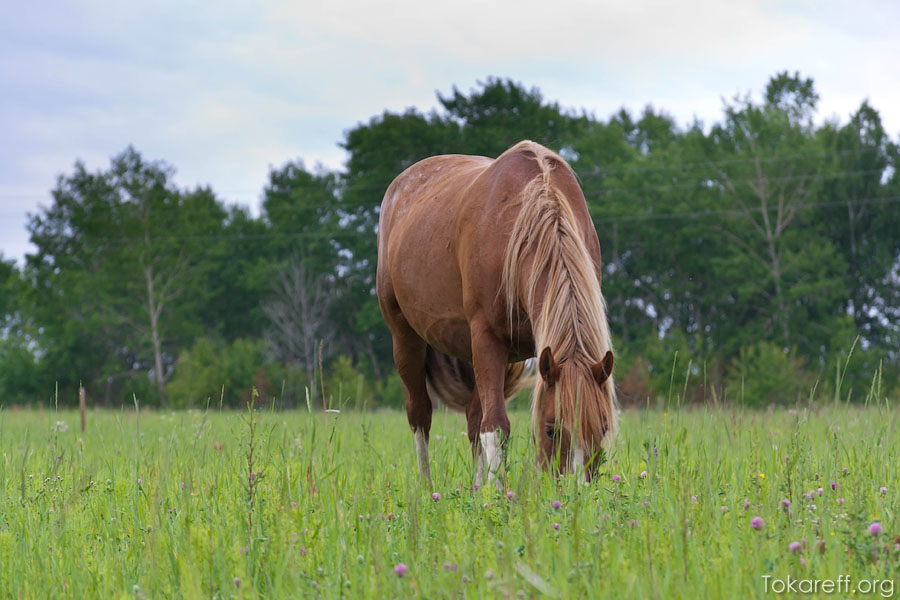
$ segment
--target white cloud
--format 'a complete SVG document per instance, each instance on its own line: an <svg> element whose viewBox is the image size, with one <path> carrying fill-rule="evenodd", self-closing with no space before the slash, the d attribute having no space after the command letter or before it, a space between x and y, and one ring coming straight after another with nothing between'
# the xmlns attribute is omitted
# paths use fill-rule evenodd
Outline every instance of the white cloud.
<svg viewBox="0 0 900 600"><path fill-rule="evenodd" d="M752 90L757 95L771 74L786 69L814 77L822 98L820 114L845 120L865 97L879 110L890 133L900 134L900 78L897 71L899 5L888 0L839 3L810 0L741 2L636 0L628 3L576 1L550 3L531 0L492 2L464 0L442 5L414 0L377 3L360 0L252 3L230 0L217 4L164 0L150 4L81 0L51 5L21 3L7 10L9 18L0 23L0 131L0 205L30 208L80 156L93 169L106 167L108 158L132 143L149 158L162 158L176 166L180 185L210 184L227 199L255 205L270 167L295 158L339 168L345 155L337 146L346 130L387 109L398 112L413 105L424 111L436 106L435 91L449 93L454 84L466 92L490 74L514 78L568 107L588 109L603 119L623 105L637 111L650 102L685 124L696 115L708 123L720 117L721 99ZM8 228L0 233L0 249L21 256L22 244L13 241ZM3 191L19 189L19 197Z"/></svg>

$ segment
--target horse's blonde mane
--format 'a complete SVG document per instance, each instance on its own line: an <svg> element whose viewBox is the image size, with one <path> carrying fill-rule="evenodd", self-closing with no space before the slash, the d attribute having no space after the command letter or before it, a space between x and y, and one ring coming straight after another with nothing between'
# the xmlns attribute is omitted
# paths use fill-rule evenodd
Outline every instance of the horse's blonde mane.
<svg viewBox="0 0 900 600"><path fill-rule="evenodd" d="M601 360L612 347L606 315L606 308L597 272L581 234L570 202L553 182L554 174L561 169L574 178L574 173L563 158L539 144L525 140L507 150L501 157L519 151L533 153L541 172L522 190L519 198L521 205L505 252L502 281L510 324L522 309L529 314L537 354L547 346L564 371L557 387L559 421L570 427L582 448L598 450L598 440L614 438L617 418L615 387L611 376L604 385L604 391L591 379L590 366ZM535 436L540 436L543 381L538 375L535 380L532 402L532 424ZM527 273L521 272L529 258L531 267ZM543 297L536 296L543 282Z"/></svg>

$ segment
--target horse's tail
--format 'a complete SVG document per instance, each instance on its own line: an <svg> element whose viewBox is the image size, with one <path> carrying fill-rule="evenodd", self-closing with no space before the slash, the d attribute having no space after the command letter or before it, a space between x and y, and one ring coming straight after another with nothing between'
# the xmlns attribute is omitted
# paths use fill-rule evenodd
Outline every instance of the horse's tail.
<svg viewBox="0 0 900 600"><path fill-rule="evenodd" d="M426 357L426 384L428 393L434 404L438 399L451 409L463 411L470 402L475 388L474 369L472 363L444 354L428 345ZM504 383L504 396L507 402L529 383L530 376L527 372L525 361L507 365Z"/></svg>

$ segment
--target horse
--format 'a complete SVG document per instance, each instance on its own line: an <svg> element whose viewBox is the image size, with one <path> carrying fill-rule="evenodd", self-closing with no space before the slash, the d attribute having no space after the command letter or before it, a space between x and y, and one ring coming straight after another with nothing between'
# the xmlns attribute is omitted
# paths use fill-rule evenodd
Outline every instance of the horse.
<svg viewBox="0 0 900 600"><path fill-rule="evenodd" d="M381 311L392 336L394 361L406 392L405 409L414 436L421 477L431 485L428 445L433 410L437 400L465 414L479 486L486 469L489 481L502 486L501 466L511 430L505 402L532 380L531 424L538 466L561 473L571 472L589 482L600 462L599 456L616 434L618 408L612 374L614 361L601 284L601 249L581 188L571 167L562 157L538 143L520 141L495 159L457 154L433 156L412 165L395 178L385 193L379 213L376 291ZM537 355L539 377L531 375L524 361Z"/></svg>

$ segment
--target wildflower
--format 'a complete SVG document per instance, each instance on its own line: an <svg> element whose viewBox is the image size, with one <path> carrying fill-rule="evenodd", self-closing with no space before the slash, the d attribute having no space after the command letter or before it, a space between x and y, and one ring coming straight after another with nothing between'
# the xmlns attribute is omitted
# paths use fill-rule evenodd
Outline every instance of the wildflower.
<svg viewBox="0 0 900 600"><path fill-rule="evenodd" d="M802 548L800 543L796 541L789 543L789 551L793 554L797 554L802 553Z"/></svg>
<svg viewBox="0 0 900 600"><path fill-rule="evenodd" d="M617 483L621 480L620 476L616 474L617 475L613 475L612 480Z"/></svg>
<svg viewBox="0 0 900 600"><path fill-rule="evenodd" d="M301 546L300 551L299 549L300 556L305 556L307 553L308 552L306 547L305 546Z"/></svg>
<svg viewBox="0 0 900 600"><path fill-rule="evenodd" d="M648 473L647 472L646 470L645 470L641 472L639 476L641 479L645 479L646 478Z"/></svg>
<svg viewBox="0 0 900 600"><path fill-rule="evenodd" d="M745 511L749 510L750 506L750 500L745 498L744 503L744 509Z"/></svg>
<svg viewBox="0 0 900 600"><path fill-rule="evenodd" d="M441 498L440 494L436 492L432 494L432 500L436 502L440 500Z"/></svg>
<svg viewBox="0 0 900 600"><path fill-rule="evenodd" d="M848 474L849 470L849 469L845 467L845 468L842 469L843 474L846 475Z"/></svg>
<svg viewBox="0 0 900 600"><path fill-rule="evenodd" d="M140 476L137 480L137 482L139 485L143 484L143 478L141 477Z"/></svg>
<svg viewBox="0 0 900 600"><path fill-rule="evenodd" d="M786 513L790 510L791 504L790 500L784 498L781 502L781 506Z"/></svg>
<svg viewBox="0 0 900 600"><path fill-rule="evenodd" d="M762 479L765 479L765 474L763 473L759 473L759 477Z"/></svg>
<svg viewBox="0 0 900 600"><path fill-rule="evenodd" d="M727 511L727 507L723 505L720 508L720 509L723 514Z"/></svg>
<svg viewBox="0 0 900 600"><path fill-rule="evenodd" d="M820 554L824 554L826 549L826 546L824 540L818 540L817 543L817 548Z"/></svg>
<svg viewBox="0 0 900 600"><path fill-rule="evenodd" d="M553 525L554 530L558 530L560 529L560 525L558 522L554 522Z"/></svg>
<svg viewBox="0 0 900 600"><path fill-rule="evenodd" d="M886 487L885 486L881 486L879 491L882 495L886 495L887 491L888 491Z"/></svg>
<svg viewBox="0 0 900 600"><path fill-rule="evenodd" d="M457 566L454 564L449 562L445 562L443 565L443 569L447 571L457 571Z"/></svg>
<svg viewBox="0 0 900 600"><path fill-rule="evenodd" d="M551 505L553 509L559 509L561 506L561 502L557 500L555 501L553 501Z"/></svg>
<svg viewBox="0 0 900 600"><path fill-rule="evenodd" d="M234 581L234 585L238 588L240 587L242 582L240 578L239 577L235 577L233 581Z"/></svg>
<svg viewBox="0 0 900 600"><path fill-rule="evenodd" d="M820 487L817 489L817 493L820 497L823 494L824 490L824 488Z"/></svg>
<svg viewBox="0 0 900 600"><path fill-rule="evenodd" d="M800 564L804 567L807 567L807 564L805 558L801 557L799 559Z"/></svg>
<svg viewBox="0 0 900 600"><path fill-rule="evenodd" d="M291 504L292 508L296 509L298 506L298 505L296 501L292 501Z"/></svg>
<svg viewBox="0 0 900 600"><path fill-rule="evenodd" d="M751 528L756 529L754 530L759 530L763 528L765 524L763 519L759 516L755 516L751 522Z"/></svg>
<svg viewBox="0 0 900 600"><path fill-rule="evenodd" d="M649 505L649 501L645 501L641 503L643 507L648 507Z"/></svg>
<svg viewBox="0 0 900 600"><path fill-rule="evenodd" d="M240 553L242 554L246 554L249 552L249 548L248 546L244 546L240 549Z"/></svg>
<svg viewBox="0 0 900 600"><path fill-rule="evenodd" d="M361 514L358 515L358 520L361 521L365 520L364 519L364 516Z"/></svg>
<svg viewBox="0 0 900 600"><path fill-rule="evenodd" d="M817 480L818 480L820 476L819 477L819 473L815 473L814 475L814 479Z"/></svg>
<svg viewBox="0 0 900 600"><path fill-rule="evenodd" d="M837 486L837 482L835 481L834 480L831 484L831 486L832 490L836 490Z"/></svg>
<svg viewBox="0 0 900 600"><path fill-rule="evenodd" d="M697 501L697 497L694 495L691 496L691 501L692 503L696 503Z"/></svg>
<svg viewBox="0 0 900 600"><path fill-rule="evenodd" d="M398 563L394 568L395 574L399 577L404 577L408 570L407 564L402 563Z"/></svg>
<svg viewBox="0 0 900 600"><path fill-rule="evenodd" d="M510 502L511 501L515 498L515 496L514 492L510 491L508 492L507 493L507 498Z"/></svg>
<svg viewBox="0 0 900 600"><path fill-rule="evenodd" d="M68 425L63 421L56 421L55 425L51 428L53 431L60 432L64 432L68 429Z"/></svg>
<svg viewBox="0 0 900 600"><path fill-rule="evenodd" d="M837 503L840 505L842 505L845 503L845 499L842 497L841 497L837 499Z"/></svg>
<svg viewBox="0 0 900 600"><path fill-rule="evenodd" d="M629 523L631 527L635 527L638 525L638 521L633 519Z"/></svg>
<svg viewBox="0 0 900 600"><path fill-rule="evenodd" d="M883 529L880 523L876 521L869 526L868 531L871 536L876 536L882 533Z"/></svg>

